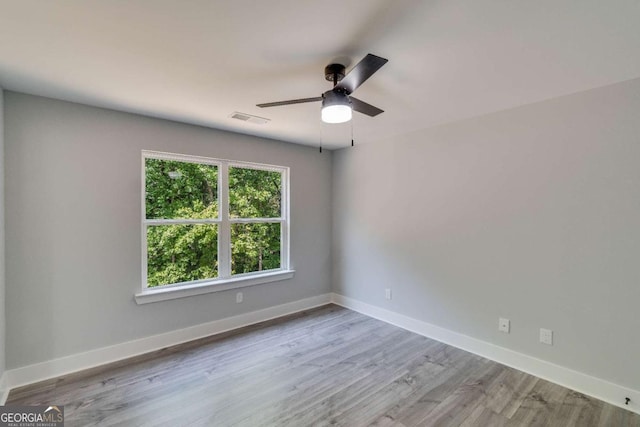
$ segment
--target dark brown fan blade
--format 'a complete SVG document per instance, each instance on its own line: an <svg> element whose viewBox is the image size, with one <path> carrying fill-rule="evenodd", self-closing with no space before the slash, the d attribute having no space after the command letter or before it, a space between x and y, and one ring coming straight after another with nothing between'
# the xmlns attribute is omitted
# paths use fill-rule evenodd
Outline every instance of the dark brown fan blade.
<svg viewBox="0 0 640 427"><path fill-rule="evenodd" d="M351 101L353 110L372 117L376 116L385 111L358 99L354 97L350 96Z"/></svg>
<svg viewBox="0 0 640 427"><path fill-rule="evenodd" d="M283 101L266 103L261 104L257 104L257 106L261 108L279 106L287 105L304 103L321 101L324 98L320 97L315 97L311 98L306 98Z"/></svg>
<svg viewBox="0 0 640 427"><path fill-rule="evenodd" d="M387 59L371 54L369 54L364 58L337 84L336 88L343 89L349 94L353 93L356 89L370 77L385 64L389 61Z"/></svg>

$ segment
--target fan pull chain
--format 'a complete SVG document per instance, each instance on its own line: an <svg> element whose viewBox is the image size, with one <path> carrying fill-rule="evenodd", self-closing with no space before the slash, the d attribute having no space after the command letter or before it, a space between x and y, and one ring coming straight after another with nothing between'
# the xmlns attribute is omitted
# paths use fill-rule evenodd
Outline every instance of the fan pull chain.
<svg viewBox="0 0 640 427"><path fill-rule="evenodd" d="M353 119L349 122L351 122L351 145L353 148L354 144L354 132Z"/></svg>
<svg viewBox="0 0 640 427"><path fill-rule="evenodd" d="M319 152L322 153L323 135L323 130L324 128L321 121L320 124L320 139Z"/></svg>

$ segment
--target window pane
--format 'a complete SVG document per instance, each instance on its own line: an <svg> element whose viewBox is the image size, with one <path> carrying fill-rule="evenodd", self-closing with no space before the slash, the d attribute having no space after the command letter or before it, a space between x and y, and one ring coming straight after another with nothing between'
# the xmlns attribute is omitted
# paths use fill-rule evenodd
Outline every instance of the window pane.
<svg viewBox="0 0 640 427"><path fill-rule="evenodd" d="M232 263L232 274L239 274L280 268L280 255L281 225L278 223L259 223L241 224L237 223L231 225Z"/></svg>
<svg viewBox="0 0 640 427"><path fill-rule="evenodd" d="M282 177L281 172L235 167L229 167L229 216L232 218L281 218L281 205Z"/></svg>
<svg viewBox="0 0 640 427"><path fill-rule="evenodd" d="M218 178L218 168L214 165L201 164L146 158L145 163L145 185L146 219L193 219L218 218L217 188Z"/></svg>
<svg viewBox="0 0 640 427"><path fill-rule="evenodd" d="M218 230L216 224L180 224L174 225L148 226L147 231L147 282L149 287L197 280L214 278L218 276L218 262L217 258L218 244Z"/></svg>

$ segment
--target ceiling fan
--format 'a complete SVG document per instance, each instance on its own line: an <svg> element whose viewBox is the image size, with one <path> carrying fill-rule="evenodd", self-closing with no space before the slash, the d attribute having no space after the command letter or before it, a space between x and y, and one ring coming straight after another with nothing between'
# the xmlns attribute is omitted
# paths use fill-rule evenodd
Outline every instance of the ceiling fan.
<svg viewBox="0 0 640 427"><path fill-rule="evenodd" d="M325 67L325 79L333 82L334 87L318 97L306 98L260 104L256 105L262 108L322 101L322 107L321 118L324 123L342 123L351 120L353 110L369 116L374 117L384 111L350 95L389 60L369 53L354 67L345 75L345 65L333 63Z"/></svg>

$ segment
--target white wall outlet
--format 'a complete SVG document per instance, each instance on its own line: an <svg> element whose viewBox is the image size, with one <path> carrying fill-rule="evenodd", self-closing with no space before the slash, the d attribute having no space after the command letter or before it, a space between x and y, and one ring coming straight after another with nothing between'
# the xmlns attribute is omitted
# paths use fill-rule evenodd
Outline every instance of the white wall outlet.
<svg viewBox="0 0 640 427"><path fill-rule="evenodd" d="M553 345L553 331L548 329L540 328L540 342L544 344L551 345Z"/></svg>
<svg viewBox="0 0 640 427"><path fill-rule="evenodd" d="M392 295L391 290L390 288L386 288L385 291L385 297L387 300L391 300L392 299Z"/></svg>
<svg viewBox="0 0 640 427"><path fill-rule="evenodd" d="M505 333L510 333L510 320L505 318L499 318L499 321L498 330Z"/></svg>
<svg viewBox="0 0 640 427"><path fill-rule="evenodd" d="M237 292L236 297L236 303L238 303L238 304L243 302L243 293L241 292Z"/></svg>

